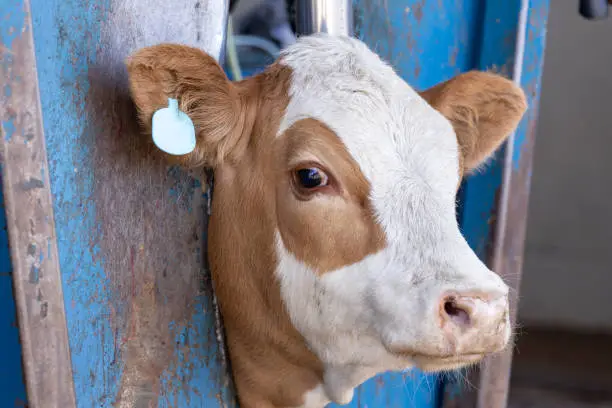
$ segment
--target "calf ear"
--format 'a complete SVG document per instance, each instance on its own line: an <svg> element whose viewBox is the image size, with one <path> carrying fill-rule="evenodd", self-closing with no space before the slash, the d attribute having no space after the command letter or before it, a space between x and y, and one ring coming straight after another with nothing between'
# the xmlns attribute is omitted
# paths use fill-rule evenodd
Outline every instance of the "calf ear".
<svg viewBox="0 0 612 408"><path fill-rule="evenodd" d="M458 76L422 92L421 96L450 121L455 131L461 151L460 160L461 169L464 174L473 170L485 161L503 142L517 126L527 108L526 98L522 89L507 79L491 73L472 71Z"/></svg>
<svg viewBox="0 0 612 408"><path fill-rule="evenodd" d="M129 75L130 90L138 111L139 118L147 132L151 132L152 116L157 110L168 106L168 98L178 99L179 108L189 116L194 124L196 132L196 149L189 154L172 157L185 166L201 166L214 167L238 154L238 145L243 144L240 139L249 135L244 128L244 107L237 89L228 79L221 68L213 58L198 49L180 45L164 44L141 49L129 57L126 62Z"/></svg>

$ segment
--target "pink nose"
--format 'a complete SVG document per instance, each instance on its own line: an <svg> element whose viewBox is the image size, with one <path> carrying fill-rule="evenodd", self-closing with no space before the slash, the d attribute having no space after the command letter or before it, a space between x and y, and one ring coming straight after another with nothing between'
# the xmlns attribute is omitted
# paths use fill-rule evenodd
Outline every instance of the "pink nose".
<svg viewBox="0 0 612 408"><path fill-rule="evenodd" d="M442 297L440 304L441 327L455 352L460 353L488 353L497 351L505 347L509 339L510 331L508 298L506 294L491 295L485 294L481 295L452 293Z"/></svg>

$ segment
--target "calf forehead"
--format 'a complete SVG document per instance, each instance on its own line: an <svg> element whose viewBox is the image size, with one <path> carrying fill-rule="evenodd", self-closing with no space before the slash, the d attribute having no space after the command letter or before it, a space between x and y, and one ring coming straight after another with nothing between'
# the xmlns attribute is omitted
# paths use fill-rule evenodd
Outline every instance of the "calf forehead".
<svg viewBox="0 0 612 408"><path fill-rule="evenodd" d="M396 218L399 212L406 213L406 208L411 200L426 201L429 207L445 204L452 213L455 191L459 178L458 143L450 123L423 99L375 54L359 41L343 38L321 36L302 39L283 56L283 63L289 65L293 72L289 93L290 101L281 124L279 135L296 121L305 117L312 117L324 123L338 135L372 186L372 200L384 224L385 218ZM403 207L394 203L407 203Z"/></svg>

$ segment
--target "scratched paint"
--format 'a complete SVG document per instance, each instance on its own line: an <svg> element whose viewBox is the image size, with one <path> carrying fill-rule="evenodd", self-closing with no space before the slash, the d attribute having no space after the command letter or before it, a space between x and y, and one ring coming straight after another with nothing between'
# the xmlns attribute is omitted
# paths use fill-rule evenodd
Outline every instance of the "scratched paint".
<svg viewBox="0 0 612 408"><path fill-rule="evenodd" d="M526 35L525 59L522 76L521 85L525 91L529 105L533 108L527 114L527 118L521 122L515 137L512 161L514 171L519 171L521 168L521 155L529 143L529 138L533 136L532 132L537 118L539 99L541 88L541 79L544 61L543 57L546 44L546 24L548 16L549 4L549 0L532 0L530 6L528 17L528 29ZM526 181L530 182L531 174L529 174Z"/></svg>
<svg viewBox="0 0 612 408"><path fill-rule="evenodd" d="M505 152L505 148L501 148L491 159L484 170L471 176L463 186L461 195L463 212L460 216L462 231L468 242L472 248L482 260L487 261L488 255L491 248L493 226L495 221L495 205L502 180L502 171ZM513 69L518 18L520 10L520 0L512 0L493 4L487 8L483 28L483 38L477 68L481 70L489 70L510 77Z"/></svg>
<svg viewBox="0 0 612 408"><path fill-rule="evenodd" d="M166 2L69 0L33 0L35 38L55 215L78 407L101 406L136 407L233 406L233 394L217 336L211 286L203 264L206 204L203 176L168 167L152 154L150 142L138 129L135 113L128 94L124 59L137 48L167 41L187 43L214 52L214 45L220 41L219 21L209 21L211 8L223 6L222 1L204 3L197 1L184 2L181 7Z"/></svg>
<svg viewBox="0 0 612 408"><path fill-rule="evenodd" d="M23 30L25 30L24 23L26 20L26 14L22 5L16 7L11 4L7 4L7 7L1 10L0 37L3 45L10 46L21 35ZM3 63L7 65L11 62L12 58L9 53L7 60Z"/></svg>
<svg viewBox="0 0 612 408"><path fill-rule="evenodd" d="M0 19L0 46L10 48L10 46L18 37L24 28L23 23L25 20L25 12L22 7L8 7L5 9L1 10ZM1 124L4 133L2 136L6 141L10 141L16 129L14 123L15 117L9 113L9 117L4 119ZM2 67L2 75L9 75L9 66L12 62L13 57L10 53L6 53L0 63ZM10 85L6 84L3 91L5 97L11 96L12 92Z"/></svg>
<svg viewBox="0 0 612 408"><path fill-rule="evenodd" d="M85 93L89 86L87 79L87 66L96 58L94 45L99 41L95 28L91 29L101 17L105 6L102 1L88 8L86 2L77 0L56 2L44 0L35 0L31 3L41 100L54 204L55 221L71 351L75 391L78 406L109 406L116 393L116 384L121 372L121 366L117 362L116 349L112 340L116 330L110 320L109 293L104 290L110 284L98 256L100 249L97 245L90 246L88 236L97 232L95 208L90 200L94 181L86 166L92 159L91 144L86 142Z"/></svg>
<svg viewBox="0 0 612 408"><path fill-rule="evenodd" d="M505 146L496 153L484 170L472 176L463 187L462 204L464 209L461 215L461 223L463 232L470 245L483 260L487 262L492 242L492 234L495 224L495 206L501 185L505 151ZM488 7L485 21L483 42L478 69L489 70L511 77L513 69L518 16L520 9L520 0L503 2L494 2L494 6ZM537 101L535 97L539 91L539 82L543 61L544 43L546 32L540 25L534 23L535 18L543 7L546 11L548 2L544 2L544 6L532 1L529 8L528 38L521 85L527 96L527 101L530 108L515 133L512 162L516 172L519 168L520 158L528 133L525 129L527 118L535 119L537 115Z"/></svg>
<svg viewBox="0 0 612 408"><path fill-rule="evenodd" d="M22 337L23 373L27 380L28 404L32 406L42 405L69 407L74 406L68 342L65 330L65 318L59 271L57 265L54 227L52 222L51 199L45 169L47 164L38 98L38 82L31 25L29 0L10 0L3 2L0 18L0 65L2 72L0 76L0 86L5 90L0 95L0 116L8 132L1 138L3 190L6 200L4 209L10 242L12 286L17 307L19 328ZM6 405L24 405L23 397L21 403L8 400Z"/></svg>
<svg viewBox="0 0 612 408"><path fill-rule="evenodd" d="M426 88L474 67L478 55L480 30L480 22L482 18L482 2L477 0L452 1L448 0L431 1L421 0L402 1L398 0L354 0L356 12L356 24L357 35L367 43L383 58L389 62L408 83L419 88Z"/></svg>
<svg viewBox="0 0 612 408"><path fill-rule="evenodd" d="M189 173L174 167L169 168L149 154L151 147L150 138L142 136L135 125L133 108L124 90L117 89L113 84L125 84L124 57L139 47L170 41L186 43L216 53L214 44L219 40L215 29L220 26L221 18L214 25L207 21L222 2L185 2L182 8L163 1L154 7L141 1L112 0L109 14L100 25L101 43L107 45L99 50L97 63L91 67L89 76L92 86L87 97L91 101L113 101L109 103L92 104L90 109L98 112L89 130L97 135L95 160L92 166L95 178L101 181L94 190L98 221L103 225L100 243L105 261L115 266L114 274L122 270L131 270L133 287L129 292L122 287L120 277L115 278L113 292L120 299L126 299L128 306L128 326L138 334L127 337L122 358L125 369L118 397L124 400L124 406L147 402L151 406L232 406L233 398L220 344L217 340L211 283L203 262L206 220L205 176L197 172ZM139 243L134 260L126 264L121 242ZM136 401L124 398L134 389L140 393L143 384L147 386ZM180 22L180 28L165 29L167 20ZM156 288L154 296L149 296L146 285L150 282ZM139 25L142 15L147 15L150 24ZM125 35L117 36L117 27L123 27ZM152 387L152 397L147 396L148 387ZM118 169L124 177L113 176ZM144 357L141 352L143 348L150 351ZM112 226L119 223L124 226L119 229ZM143 301L149 311L143 312ZM134 217L134 211L138 211L139 217Z"/></svg>
<svg viewBox="0 0 612 408"><path fill-rule="evenodd" d="M196 403L200 398L215 402L214 406L237 406L232 399L229 377L223 384L214 379L210 378L210 371L216 371L221 363L217 355L215 332L210 329L215 327L214 316L206 313L196 313L188 324L175 330L176 335L174 340L178 350L177 357L162 375L162 388L166 390L174 390L174 392L164 394L159 402L159 408L189 407L196 406ZM210 307L210 299L205 296L199 296L194 304L196 310L203 310ZM197 388L193 388L194 382L184 380L193 378L203 380L217 385L218 388L206 387L202 384L197 384ZM208 394L197 399L197 393L204 388L208 388ZM208 337L204 341L197 337L203 334Z"/></svg>
<svg viewBox="0 0 612 408"><path fill-rule="evenodd" d="M17 317L12 278L12 268L9 250L8 236L3 193L0 189L0 351L0 400L0 405L8 407L25 407L27 399L21 355ZM11 49L13 43L24 31L25 12L22 7L11 7L7 7L0 10L0 47ZM0 134L6 141L10 141L16 131L14 114L9 114L9 118L3 120L0 124ZM6 53L0 60L1 74L5 77L12 73L8 66L13 62L11 53ZM12 94L12 87L7 83L3 88L3 96L8 99Z"/></svg>
<svg viewBox="0 0 612 408"><path fill-rule="evenodd" d="M19 341L19 334L16 316L15 300L13 295L12 274L12 269L10 257L3 195L0 189L0 359L2 363L0 367L0 405L9 408L26 407L26 394L21 357L21 347ZM2 38L0 38L0 44L2 44Z"/></svg>

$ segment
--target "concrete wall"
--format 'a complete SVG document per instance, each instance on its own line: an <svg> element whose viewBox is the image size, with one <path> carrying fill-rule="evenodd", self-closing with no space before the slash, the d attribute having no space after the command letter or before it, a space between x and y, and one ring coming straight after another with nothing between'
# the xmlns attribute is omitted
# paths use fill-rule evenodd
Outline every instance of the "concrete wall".
<svg viewBox="0 0 612 408"><path fill-rule="evenodd" d="M521 323L612 331L612 11L609 19L598 22L591 22L582 18L577 12L578 1L552 1L551 6L533 179L523 280L519 312Z"/></svg>

